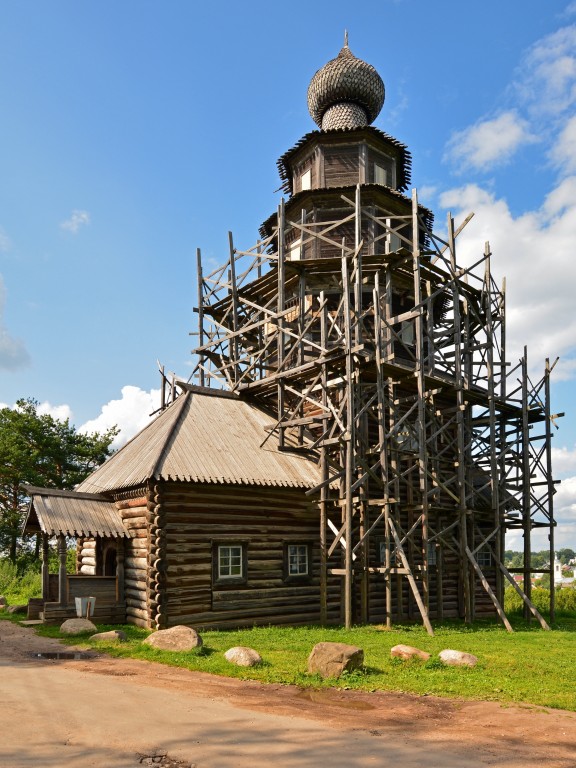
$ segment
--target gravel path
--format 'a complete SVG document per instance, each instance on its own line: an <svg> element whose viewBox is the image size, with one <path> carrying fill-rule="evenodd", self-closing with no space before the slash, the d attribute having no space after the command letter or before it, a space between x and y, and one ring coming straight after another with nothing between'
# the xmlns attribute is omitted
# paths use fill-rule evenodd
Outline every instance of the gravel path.
<svg viewBox="0 0 576 768"><path fill-rule="evenodd" d="M224 678L133 660L117 660L105 656L65 661L38 659L37 653L70 652L70 647L35 635L33 629L0 620L0 768L63 768L135 768L141 765L158 765L167 768L256 768L273 765L282 768L359 768L369 766L404 768L468 768L472 766L571 768L576 767L576 713L532 707L505 707L489 702L466 702L398 694L302 690L292 686L267 685Z"/></svg>

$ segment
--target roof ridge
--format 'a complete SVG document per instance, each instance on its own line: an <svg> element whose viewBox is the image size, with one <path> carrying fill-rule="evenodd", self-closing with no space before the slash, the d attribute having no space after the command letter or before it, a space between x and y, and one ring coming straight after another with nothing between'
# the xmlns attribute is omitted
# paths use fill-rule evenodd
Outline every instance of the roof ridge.
<svg viewBox="0 0 576 768"><path fill-rule="evenodd" d="M94 493L83 491L77 491L73 489L62 489L54 487L41 487L28 484L22 485L30 496L55 496L77 498L84 498L93 500L106 501L112 503L110 499L101 493Z"/></svg>

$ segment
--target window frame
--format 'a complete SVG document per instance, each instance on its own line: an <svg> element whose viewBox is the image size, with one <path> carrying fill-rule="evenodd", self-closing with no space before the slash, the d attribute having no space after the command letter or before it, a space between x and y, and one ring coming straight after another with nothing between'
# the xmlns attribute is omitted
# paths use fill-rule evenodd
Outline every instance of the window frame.
<svg viewBox="0 0 576 768"><path fill-rule="evenodd" d="M388 176L389 174L388 169L378 162L374 160L373 165L373 183L378 184L384 186L390 186L388 183Z"/></svg>
<svg viewBox="0 0 576 768"><path fill-rule="evenodd" d="M220 540L212 542L212 570L213 584L217 585L221 587L228 585L237 585L247 583L247 541L236 540ZM225 548L238 548L240 551L240 574L223 575L221 567L221 551Z"/></svg>
<svg viewBox="0 0 576 768"><path fill-rule="evenodd" d="M297 541L285 541L283 548L283 561L284 583L296 583L300 584L309 582L312 578L312 542L299 540ZM306 560L306 573L290 573L290 547L304 547Z"/></svg>
<svg viewBox="0 0 576 768"><path fill-rule="evenodd" d="M476 553L475 559L477 563L480 568L488 568L493 567L494 564L492 554L490 547L481 547Z"/></svg>

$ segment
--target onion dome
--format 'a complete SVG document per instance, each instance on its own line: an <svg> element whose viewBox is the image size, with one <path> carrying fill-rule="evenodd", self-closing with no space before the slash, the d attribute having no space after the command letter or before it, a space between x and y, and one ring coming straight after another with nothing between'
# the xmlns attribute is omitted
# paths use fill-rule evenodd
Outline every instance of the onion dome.
<svg viewBox="0 0 576 768"><path fill-rule="evenodd" d="M344 46L337 57L331 60L314 74L308 89L308 109L314 121L323 130L360 128L370 124L376 119L384 103L385 90L383 81L373 66L354 56L349 48L346 34Z"/></svg>

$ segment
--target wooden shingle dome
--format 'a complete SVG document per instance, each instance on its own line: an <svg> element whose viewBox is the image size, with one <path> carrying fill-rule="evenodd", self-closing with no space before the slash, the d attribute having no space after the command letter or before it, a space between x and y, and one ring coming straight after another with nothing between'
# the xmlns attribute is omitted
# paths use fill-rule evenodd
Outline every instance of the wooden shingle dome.
<svg viewBox="0 0 576 768"><path fill-rule="evenodd" d="M344 45L337 57L331 60L314 74L308 89L308 108L313 119L322 130L361 128L372 123L378 115L384 103L385 91L384 84L379 74L373 66L356 57L349 49L346 35Z"/></svg>

